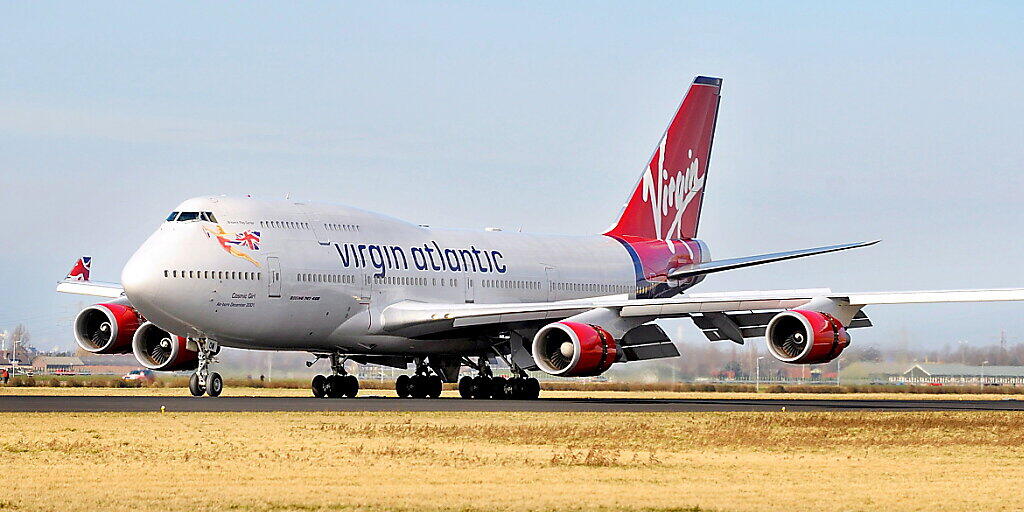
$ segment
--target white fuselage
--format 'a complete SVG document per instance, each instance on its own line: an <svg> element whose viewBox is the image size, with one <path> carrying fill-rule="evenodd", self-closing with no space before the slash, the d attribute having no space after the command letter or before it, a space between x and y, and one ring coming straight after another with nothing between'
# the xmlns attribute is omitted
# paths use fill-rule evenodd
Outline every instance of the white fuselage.
<svg viewBox="0 0 1024 512"><path fill-rule="evenodd" d="M188 199L176 208L176 212L212 212L213 218L164 222L137 251L123 270L122 283L130 301L146 319L175 334L216 340L227 347L274 350L340 350L346 352L388 354L469 353L479 350L476 339L421 340L373 334L382 309L401 300L440 303L489 303L542 302L614 295L635 295L638 285L635 262L621 242L606 236L557 236L488 231L434 229L353 208L332 205L226 197Z"/></svg>

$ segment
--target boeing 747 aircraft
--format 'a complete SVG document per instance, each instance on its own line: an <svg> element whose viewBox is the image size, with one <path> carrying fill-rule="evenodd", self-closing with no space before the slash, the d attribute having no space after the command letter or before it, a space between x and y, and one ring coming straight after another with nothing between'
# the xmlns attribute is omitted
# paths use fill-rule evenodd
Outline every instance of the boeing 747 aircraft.
<svg viewBox="0 0 1024 512"><path fill-rule="evenodd" d="M618 363L680 356L675 346L654 320L689 316L711 341L765 337L770 354L785 363L812 364L833 361L850 343L848 330L872 325L862 309L871 304L1024 300L1024 289L853 293L837 293L827 289L779 290L705 294L683 293L715 272L872 245L870 241L730 259L712 260L707 243L696 239L720 97L721 78L696 77L617 219L604 234L565 236L431 228L347 206L285 200L272 201L243 197L198 197L181 202L133 255L122 271L120 284L90 281L91 258L82 257L56 290L109 298L78 313L73 326L79 346L93 353L134 353L142 366L159 371L194 371L189 384L192 395L220 395L224 381L209 367L222 346L256 350L304 351L329 361L331 372L312 379L313 396L356 397L360 383L345 371L346 360L414 369L395 383L400 397L438 397L443 383L455 381L464 365L477 374L458 381L462 397L533 399L541 387L526 371L537 370L559 377L597 376ZM494 377L489 365L500 358L511 367L513 378Z"/></svg>

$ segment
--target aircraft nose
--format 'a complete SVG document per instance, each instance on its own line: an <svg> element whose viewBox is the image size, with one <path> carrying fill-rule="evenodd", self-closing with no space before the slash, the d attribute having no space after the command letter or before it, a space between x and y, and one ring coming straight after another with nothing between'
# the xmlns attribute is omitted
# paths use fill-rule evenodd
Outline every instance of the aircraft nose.
<svg viewBox="0 0 1024 512"><path fill-rule="evenodd" d="M121 284L131 303L139 310L145 312L146 306L150 305L152 297L156 295L162 273L159 256L154 251L153 242L149 240L141 246L123 267L121 277Z"/></svg>
<svg viewBox="0 0 1024 512"><path fill-rule="evenodd" d="M153 263L152 258L147 256L144 245L130 258L121 271L121 286L125 288L125 293L130 301L137 307L146 302L146 298L152 295L155 285L157 269Z"/></svg>

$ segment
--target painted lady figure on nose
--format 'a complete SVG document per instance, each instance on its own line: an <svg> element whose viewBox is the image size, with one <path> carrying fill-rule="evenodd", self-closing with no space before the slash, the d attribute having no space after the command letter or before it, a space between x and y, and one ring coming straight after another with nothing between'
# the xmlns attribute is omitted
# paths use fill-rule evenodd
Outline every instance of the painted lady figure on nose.
<svg viewBox="0 0 1024 512"><path fill-rule="evenodd" d="M259 231L247 230L240 233L228 233L218 224L214 228L204 227L208 237L212 237L216 239L222 248L230 254L249 261L259 268L260 264L248 254L239 249L241 246L250 250L259 250L259 245L261 240Z"/></svg>

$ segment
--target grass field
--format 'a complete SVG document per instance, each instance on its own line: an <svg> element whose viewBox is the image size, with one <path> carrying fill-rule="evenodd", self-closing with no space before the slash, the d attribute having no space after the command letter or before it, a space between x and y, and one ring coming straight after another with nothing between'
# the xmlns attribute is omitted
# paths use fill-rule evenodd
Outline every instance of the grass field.
<svg viewBox="0 0 1024 512"><path fill-rule="evenodd" d="M967 413L776 413L163 413L11 413L0 415L0 457L3 477L0 510L42 511L149 510L174 511L213 510L437 510L638 510L807 511L834 510L1022 510L1024 502L1016 477L1024 460L1024 413L971 412Z"/></svg>

